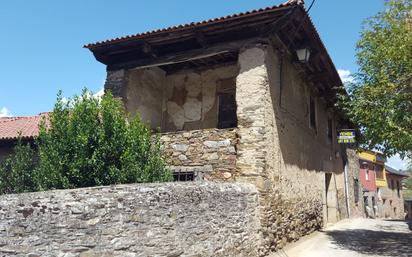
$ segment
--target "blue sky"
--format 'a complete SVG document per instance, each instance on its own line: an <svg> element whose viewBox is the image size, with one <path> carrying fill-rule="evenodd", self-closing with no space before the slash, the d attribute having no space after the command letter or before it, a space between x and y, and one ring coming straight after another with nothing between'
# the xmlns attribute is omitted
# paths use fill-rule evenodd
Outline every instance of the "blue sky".
<svg viewBox="0 0 412 257"><path fill-rule="evenodd" d="M32 115L51 110L58 90L63 90L65 96L71 96L80 92L84 86L96 92L102 88L105 77L105 67L96 61L90 52L81 46L88 43L183 23L202 20L281 3L287 0L216 0L200 1L178 0L155 0L147 1L125 0L114 1L102 0L40 0L36 1L15 0L0 2L0 115L6 114L15 116ZM354 54L354 48L359 36L362 20L373 15L383 7L383 0L353 0L341 1L317 0L310 13L313 20L337 68L346 71L346 75L357 70Z"/></svg>

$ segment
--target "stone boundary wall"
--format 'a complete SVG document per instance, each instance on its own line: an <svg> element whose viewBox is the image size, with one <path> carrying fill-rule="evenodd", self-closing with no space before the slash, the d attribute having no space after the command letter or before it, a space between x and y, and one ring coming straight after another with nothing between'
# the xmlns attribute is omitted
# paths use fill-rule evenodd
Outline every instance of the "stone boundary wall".
<svg viewBox="0 0 412 257"><path fill-rule="evenodd" d="M183 183L137 184L52 191L0 196L0 256L63 256L67 257L128 256L257 256L260 245L260 226L258 208L258 193L254 186L248 184L196 182Z"/></svg>
<svg viewBox="0 0 412 257"><path fill-rule="evenodd" d="M203 129L189 131L171 132L162 134L161 139L166 157L172 171L177 172L194 172L196 180L233 181L236 175L237 141L237 129Z"/></svg>

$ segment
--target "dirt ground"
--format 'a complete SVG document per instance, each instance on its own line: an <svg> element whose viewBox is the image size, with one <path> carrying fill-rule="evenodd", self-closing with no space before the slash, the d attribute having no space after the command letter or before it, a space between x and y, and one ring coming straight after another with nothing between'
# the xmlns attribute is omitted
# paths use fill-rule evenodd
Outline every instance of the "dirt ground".
<svg viewBox="0 0 412 257"><path fill-rule="evenodd" d="M364 219L353 219L342 221L320 232L317 232L289 245L284 249L271 255L270 257L361 257L365 256L372 257L390 256L397 257L401 257L412 256L412 222L408 223L404 221Z"/></svg>

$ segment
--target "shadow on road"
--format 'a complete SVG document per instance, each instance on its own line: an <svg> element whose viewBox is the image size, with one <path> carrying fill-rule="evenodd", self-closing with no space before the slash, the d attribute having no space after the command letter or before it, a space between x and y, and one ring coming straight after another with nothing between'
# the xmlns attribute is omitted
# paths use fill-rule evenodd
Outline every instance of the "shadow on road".
<svg viewBox="0 0 412 257"><path fill-rule="evenodd" d="M412 256L412 233L406 233L386 231L378 231L363 229L353 229L351 230L342 230L328 231L325 233L331 237L332 243L342 248L345 248L362 254L366 254L388 256ZM408 223L410 230L412 225L412 223Z"/></svg>

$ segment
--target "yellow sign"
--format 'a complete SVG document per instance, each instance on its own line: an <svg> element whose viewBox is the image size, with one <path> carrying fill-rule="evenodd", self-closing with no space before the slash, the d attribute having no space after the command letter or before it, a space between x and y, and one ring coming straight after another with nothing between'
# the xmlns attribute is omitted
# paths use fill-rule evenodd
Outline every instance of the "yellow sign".
<svg viewBox="0 0 412 257"><path fill-rule="evenodd" d="M348 130L350 129L346 130L339 131L338 138L338 143L348 144L351 143L355 143L355 139L356 135L355 134L355 130Z"/></svg>

